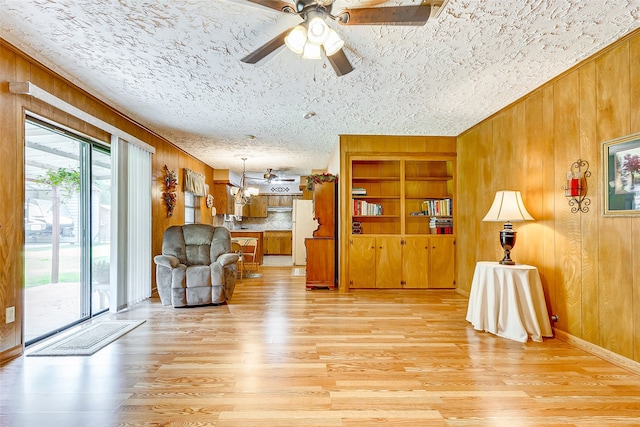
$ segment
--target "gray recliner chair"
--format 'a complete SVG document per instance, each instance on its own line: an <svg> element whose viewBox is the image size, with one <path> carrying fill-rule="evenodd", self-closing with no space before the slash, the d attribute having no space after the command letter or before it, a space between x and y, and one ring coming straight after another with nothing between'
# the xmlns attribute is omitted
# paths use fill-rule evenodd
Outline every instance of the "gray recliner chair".
<svg viewBox="0 0 640 427"><path fill-rule="evenodd" d="M172 305L176 307L193 306L211 304L221 304L231 299L235 287L238 255L231 252L231 237L228 228L202 224L190 224L181 226L170 226L163 235L162 254L154 257L154 261L156 265L156 280L158 292L163 305Z"/></svg>

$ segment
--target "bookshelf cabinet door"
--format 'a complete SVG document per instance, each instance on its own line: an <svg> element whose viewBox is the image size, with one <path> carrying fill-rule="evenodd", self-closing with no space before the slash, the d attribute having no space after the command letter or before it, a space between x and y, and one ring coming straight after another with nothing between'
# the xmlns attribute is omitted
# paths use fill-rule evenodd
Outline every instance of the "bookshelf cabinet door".
<svg viewBox="0 0 640 427"><path fill-rule="evenodd" d="M430 237L406 237L402 256L404 288L427 288L429 283L428 279L429 269L429 251Z"/></svg>
<svg viewBox="0 0 640 427"><path fill-rule="evenodd" d="M354 236L350 239L349 246L349 277L350 279L349 288L376 288L376 241L375 237L365 236Z"/></svg>
<svg viewBox="0 0 640 427"><path fill-rule="evenodd" d="M430 274L429 288L455 288L455 239L452 237L446 237L431 237L430 258Z"/></svg>
<svg viewBox="0 0 640 427"><path fill-rule="evenodd" d="M402 288L402 275L402 238L393 236L376 236L376 288Z"/></svg>

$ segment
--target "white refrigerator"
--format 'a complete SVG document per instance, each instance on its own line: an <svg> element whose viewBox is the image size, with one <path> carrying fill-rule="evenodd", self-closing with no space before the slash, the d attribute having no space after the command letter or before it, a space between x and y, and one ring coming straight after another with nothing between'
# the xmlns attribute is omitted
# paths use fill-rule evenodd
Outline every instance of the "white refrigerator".
<svg viewBox="0 0 640 427"><path fill-rule="evenodd" d="M305 239L313 237L313 232L318 228L318 222L313 219L313 201L309 200L293 199L292 224L292 257L294 265L306 265L306 256Z"/></svg>

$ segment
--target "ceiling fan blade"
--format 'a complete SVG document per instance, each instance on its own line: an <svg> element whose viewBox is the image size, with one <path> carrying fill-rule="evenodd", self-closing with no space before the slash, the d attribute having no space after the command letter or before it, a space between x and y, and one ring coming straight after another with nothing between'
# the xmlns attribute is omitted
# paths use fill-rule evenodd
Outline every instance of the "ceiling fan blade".
<svg viewBox="0 0 640 427"><path fill-rule="evenodd" d="M332 55L327 57L334 70L338 76L342 76L347 74L353 70L353 68L342 48L339 51Z"/></svg>
<svg viewBox="0 0 640 427"><path fill-rule="evenodd" d="M431 13L431 5L423 5L416 6L407 6L366 8L346 9L338 15L337 21L344 25L369 25L374 24L397 25L404 25L423 26L428 20Z"/></svg>
<svg viewBox="0 0 640 427"><path fill-rule="evenodd" d="M269 8L278 11L283 12L291 10L294 14L295 6L287 2L275 0L245 0L248 2L253 3L257 5Z"/></svg>
<svg viewBox="0 0 640 427"><path fill-rule="evenodd" d="M255 64L275 51L284 46L284 40L286 36L290 31L290 28L272 39L253 52L241 59L242 62L250 64Z"/></svg>

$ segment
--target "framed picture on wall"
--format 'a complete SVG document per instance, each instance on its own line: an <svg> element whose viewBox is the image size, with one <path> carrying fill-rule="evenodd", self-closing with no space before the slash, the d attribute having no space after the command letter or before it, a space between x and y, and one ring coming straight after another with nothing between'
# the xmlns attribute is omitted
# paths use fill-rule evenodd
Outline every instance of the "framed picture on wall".
<svg viewBox="0 0 640 427"><path fill-rule="evenodd" d="M603 215L610 216L640 215L640 133L604 142L602 155L603 173L603 192L604 196Z"/></svg>

